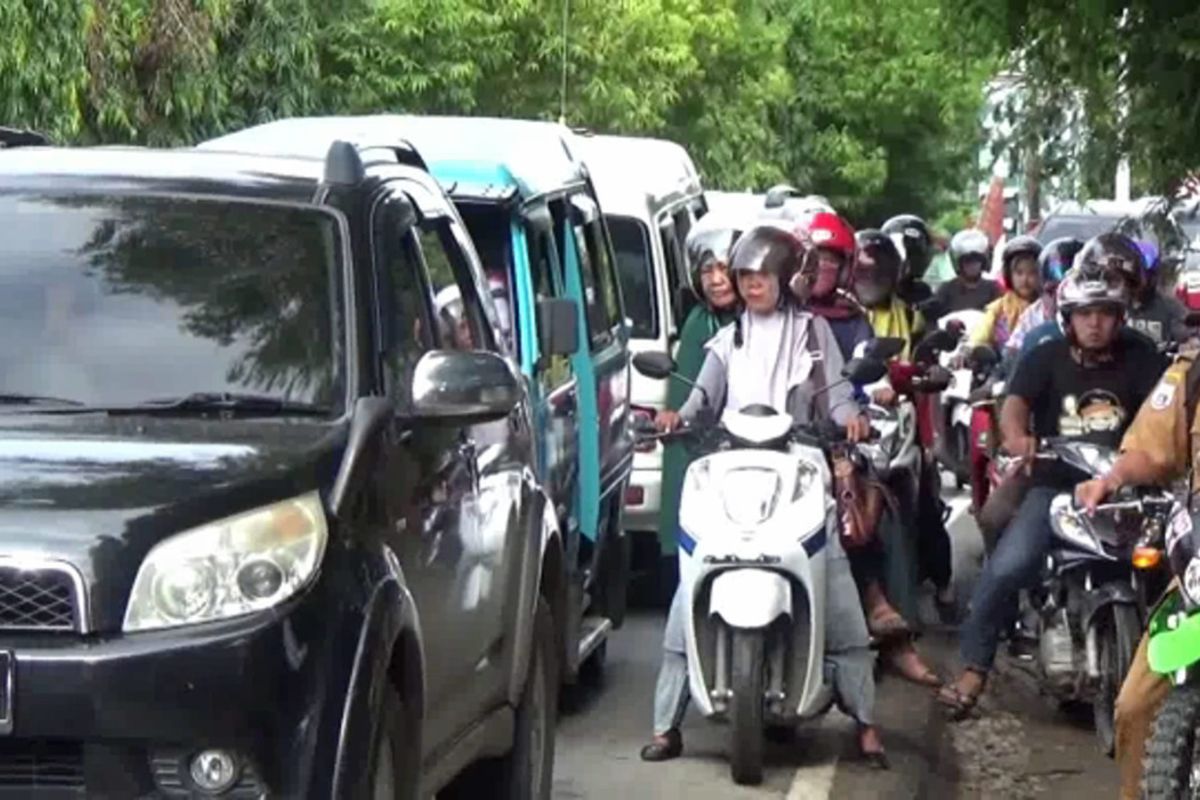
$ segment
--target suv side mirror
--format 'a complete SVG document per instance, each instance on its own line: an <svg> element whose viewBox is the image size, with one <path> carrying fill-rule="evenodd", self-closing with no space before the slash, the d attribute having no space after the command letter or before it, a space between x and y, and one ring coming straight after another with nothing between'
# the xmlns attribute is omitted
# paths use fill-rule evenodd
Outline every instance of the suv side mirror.
<svg viewBox="0 0 1200 800"><path fill-rule="evenodd" d="M439 351L427 352L416 364L412 381L412 413L417 419L436 420L488 421L506 416L520 403L521 385L506 360L497 354L479 351Z"/></svg>
<svg viewBox="0 0 1200 800"><path fill-rule="evenodd" d="M633 359L633 366L637 372L650 378L660 380L668 378L676 371L676 365L674 361L668 354L659 352L644 352L636 355Z"/></svg>
<svg viewBox="0 0 1200 800"><path fill-rule="evenodd" d="M537 302L537 322L539 334L539 347L543 356L566 356L573 355L579 347L578 323L578 309L573 299L545 298Z"/></svg>

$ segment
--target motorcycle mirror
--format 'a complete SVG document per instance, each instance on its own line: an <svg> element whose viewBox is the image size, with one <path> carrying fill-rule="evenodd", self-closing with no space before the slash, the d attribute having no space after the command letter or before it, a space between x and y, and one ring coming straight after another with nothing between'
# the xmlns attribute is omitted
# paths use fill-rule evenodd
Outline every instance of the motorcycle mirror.
<svg viewBox="0 0 1200 800"><path fill-rule="evenodd" d="M931 331L921 340L914 352L914 361L921 363L931 361L936 353L954 350L958 344L958 338L948 330L936 329Z"/></svg>
<svg viewBox="0 0 1200 800"><path fill-rule="evenodd" d="M994 349L986 345L981 345L972 349L967 357L967 363L977 369L988 369L1000 362L1000 356Z"/></svg>
<svg viewBox="0 0 1200 800"><path fill-rule="evenodd" d="M873 383L883 378L888 372L887 364L875 358L866 357L852 359L843 367L842 376L855 384L863 385Z"/></svg>
<svg viewBox="0 0 1200 800"><path fill-rule="evenodd" d="M658 352L644 352L636 355L633 359L633 366L641 374L653 379L660 380L667 379L676 369L676 364L669 354Z"/></svg>
<svg viewBox="0 0 1200 800"><path fill-rule="evenodd" d="M865 356L883 361L887 361L899 355L905 347L905 340L898 337L877 337L869 342L864 349Z"/></svg>

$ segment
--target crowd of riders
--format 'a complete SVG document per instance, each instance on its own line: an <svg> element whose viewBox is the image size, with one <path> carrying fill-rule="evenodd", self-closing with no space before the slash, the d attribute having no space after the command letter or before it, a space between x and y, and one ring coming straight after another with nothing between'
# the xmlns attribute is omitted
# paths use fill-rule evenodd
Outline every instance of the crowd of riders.
<svg viewBox="0 0 1200 800"><path fill-rule="evenodd" d="M762 402L804 421L819 415L843 428L851 443L871 436L868 406L889 408L902 400L898 380L940 318L966 309L983 312L963 342L992 348L998 356L994 373L1007 379L999 423L1001 448L1021 461L976 514L995 529L984 568L969 598L955 598L941 477L931 454L925 453L915 476L915 514L883 534L869 492L834 467L840 534L832 544L828 583L827 664L841 709L858 723L860 753L874 767L888 768L883 736L873 718L877 657L884 670L930 689L954 720L975 713L1002 638L1017 634L1016 594L1035 579L1051 545L1049 510L1053 496L1074 490L1080 503L1094 506L1123 486L1163 483L1190 473L1191 431L1200 430L1200 420L1188 420L1183 377L1191 363L1183 306L1159 290L1159 253L1154 244L1111 231L1086 242L1063 237L1043 245L1033 236L1017 235L1004 242L997 276L990 277L994 245L981 229L960 230L948 243L954 277L934 289L923 280L936 250L928 225L914 215L895 216L879 228L857 230L825 203L791 205L742 223L705 218L689 234L686 250L697 303L682 328L667 409L656 421L660 430L672 430L697 417L704 397L719 409ZM683 753L681 723L689 697L680 592L668 616L653 712L653 737L640 753L646 761L665 761ZM1138 797L1143 745L1167 683L1149 671L1144 640L1117 704L1117 748L1124 797ZM1040 439L1068 436L1123 450L1109 473L1077 487L1061 465L1034 460ZM945 680L923 658L916 643L921 624L917 609L922 584L927 583L945 622L959 623L961 666ZM904 341L885 379L868 387L839 384L840 368L876 336ZM677 531L680 493L690 454L678 443L665 449L661 524Z"/></svg>

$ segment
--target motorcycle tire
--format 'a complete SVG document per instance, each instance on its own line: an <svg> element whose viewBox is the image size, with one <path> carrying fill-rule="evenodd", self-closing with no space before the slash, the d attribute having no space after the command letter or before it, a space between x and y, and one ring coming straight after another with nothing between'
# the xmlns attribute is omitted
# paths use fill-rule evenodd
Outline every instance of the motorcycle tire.
<svg viewBox="0 0 1200 800"><path fill-rule="evenodd" d="M1156 716L1150 740L1147 742L1142 787L1144 800L1174 800L1191 796L1194 789L1193 770L1197 740L1196 731L1200 721L1200 686L1188 685L1172 689Z"/></svg>
<svg viewBox="0 0 1200 800"><path fill-rule="evenodd" d="M1101 751L1111 756L1115 749L1115 702L1125 676L1132 662L1141 631L1138 614L1134 606L1119 604L1110 606L1111 613L1095 622L1100 627L1097 633L1099 649L1100 679L1092 702L1094 722Z"/></svg>
<svg viewBox="0 0 1200 800"><path fill-rule="evenodd" d="M765 631L748 631L734 629L732 633L731 684L733 688L733 698L730 708L730 761L732 780L739 785L758 785L763 777L764 724Z"/></svg>

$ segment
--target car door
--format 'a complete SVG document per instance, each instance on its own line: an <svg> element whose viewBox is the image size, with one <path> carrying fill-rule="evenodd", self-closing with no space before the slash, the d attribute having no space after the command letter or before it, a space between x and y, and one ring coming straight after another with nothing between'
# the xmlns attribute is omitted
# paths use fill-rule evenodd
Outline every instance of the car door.
<svg viewBox="0 0 1200 800"><path fill-rule="evenodd" d="M632 449L626 428L628 415L628 356L624 314L612 261L611 250L597 204L585 192L571 194L558 210L556 231L564 256L564 274L567 291L581 304L583 321L580 339L582 352L573 361L579 383L581 516L581 530L592 542L598 537L601 500L625 481L632 461Z"/></svg>
<svg viewBox="0 0 1200 800"><path fill-rule="evenodd" d="M376 494L390 523L386 541L399 559L418 609L426 662L426 710L423 745L425 757L447 743L478 716L478 700L472 691L477 648L460 635L469 624L472 610L464 608L465 582L473 557L470 542L479 539L478 469L469 442L469 426L444 422L432 424L407 417L413 370L422 353L450 344L450 336L442 336L434 309L432 288L425 273L415 212L408 197L394 185L379 196L372 213L372 242L377 284L377 323L381 333L380 362L387 391L398 413L385 432Z"/></svg>
<svg viewBox="0 0 1200 800"><path fill-rule="evenodd" d="M530 310L523 316L530 324L521 325L522 335L532 339L527 368L532 380L537 400L541 453L542 479L555 506L556 515L569 538L580 530L580 445L579 384L574 370L575 356L543 354L537 338L536 311L538 301L568 297L563 278L561 257L553 233L552 219L545 205L535 205L526 209L516 235L515 249L525 254L519 261L529 278L522 282L527 288L527 296L521 306Z"/></svg>

